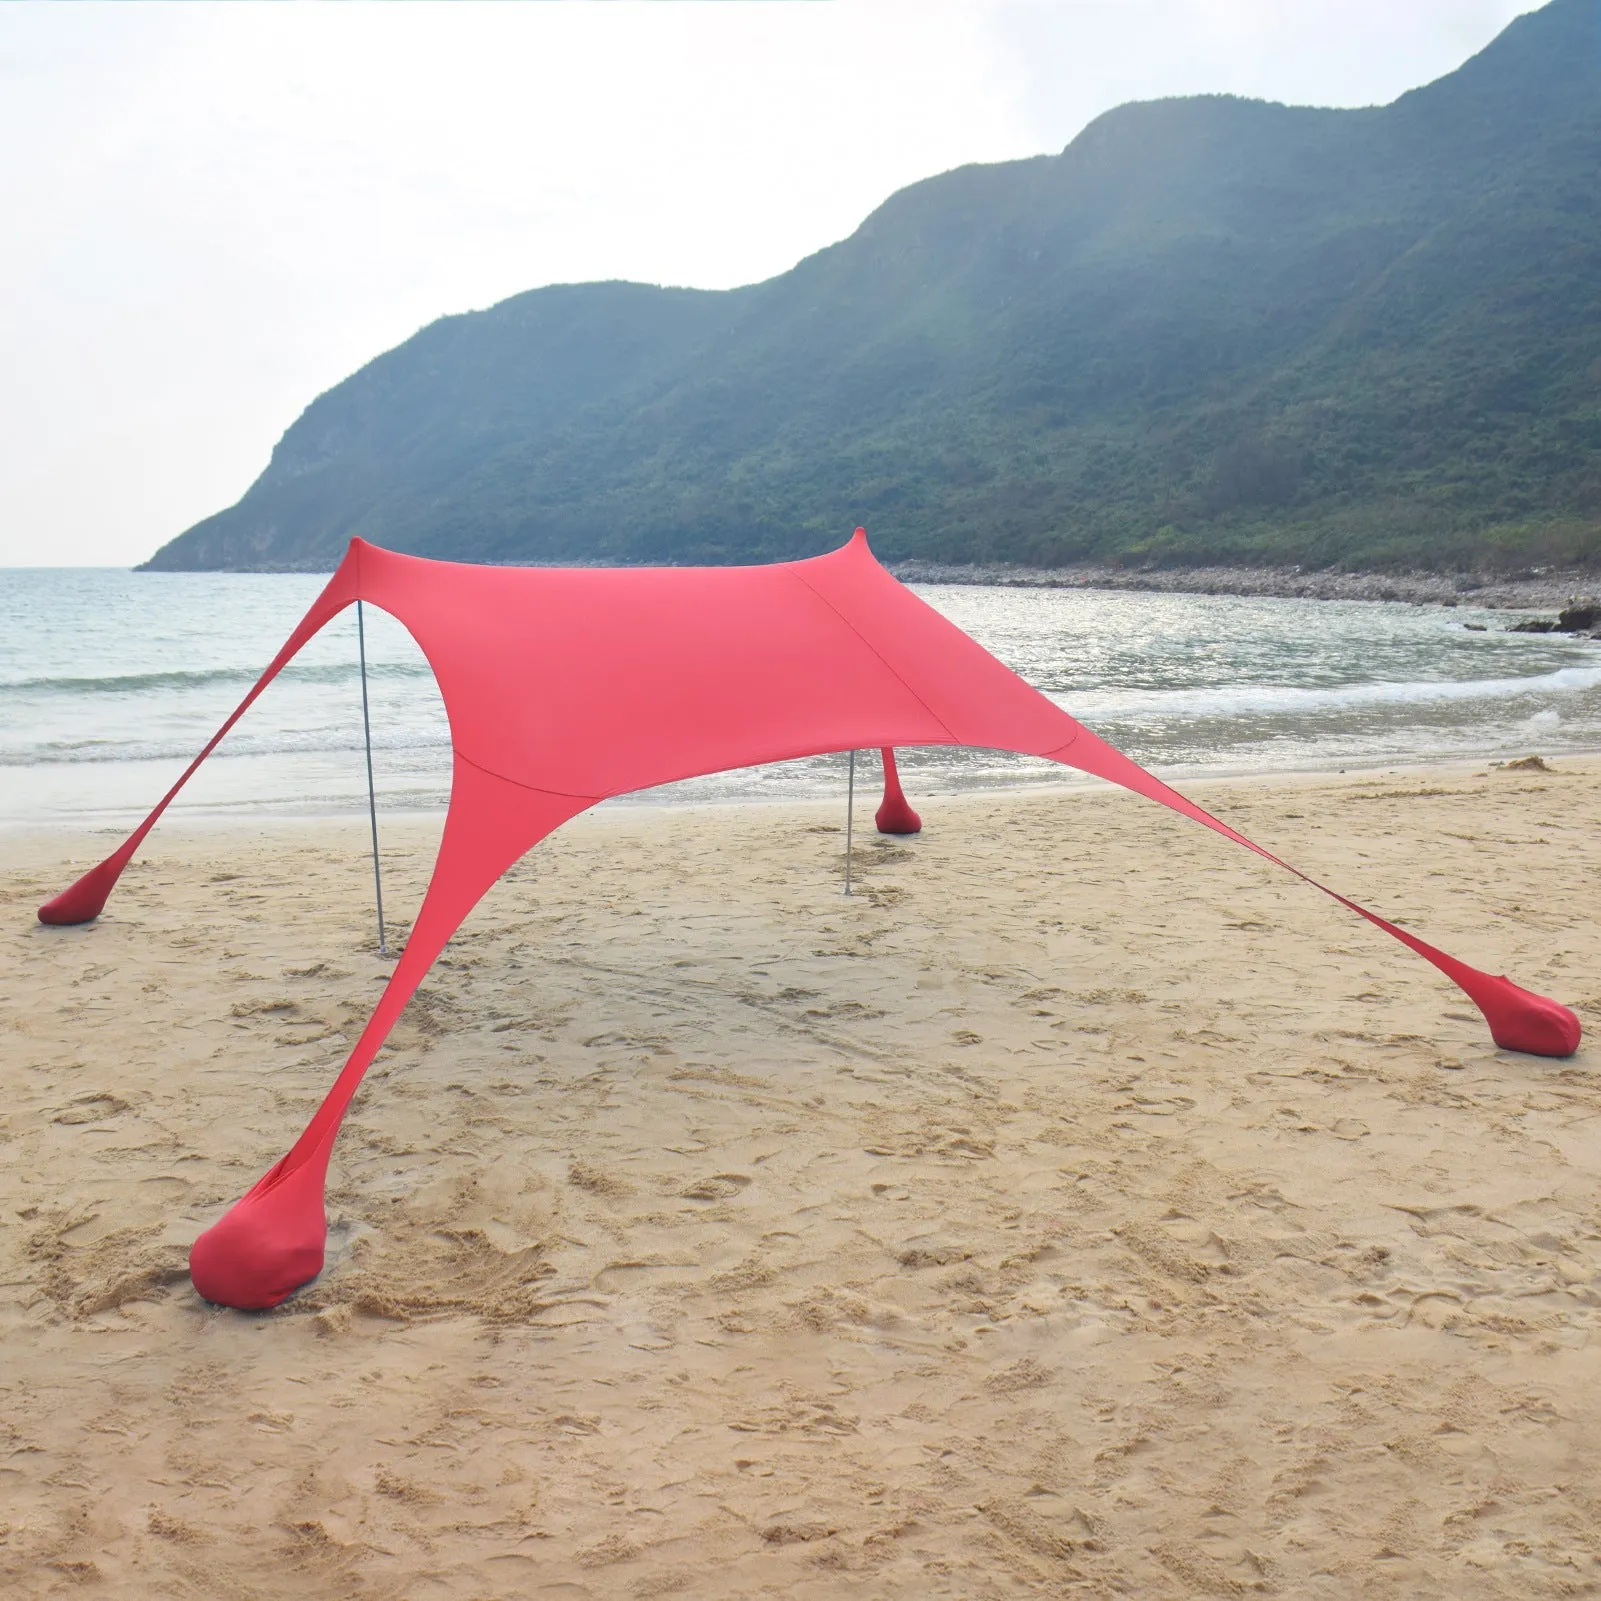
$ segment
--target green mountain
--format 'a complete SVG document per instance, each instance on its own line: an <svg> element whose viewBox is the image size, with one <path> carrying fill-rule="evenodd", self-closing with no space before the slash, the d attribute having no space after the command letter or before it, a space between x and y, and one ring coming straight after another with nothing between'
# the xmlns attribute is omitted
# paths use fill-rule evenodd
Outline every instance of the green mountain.
<svg viewBox="0 0 1601 1601"><path fill-rule="evenodd" d="M719 293L608 283L544 288L429 326L309 405L242 500L171 541L149 563L157 568L326 567L353 533L395 549L480 561L726 562L813 554L864 521L881 556L961 561L1523 566L1532 562L1601 562L1601 0L1553 0L1452 74L1383 108L1321 111L1214 96L1129 105L1098 118L1059 155L956 170L897 192L851 236L767 283Z"/></svg>

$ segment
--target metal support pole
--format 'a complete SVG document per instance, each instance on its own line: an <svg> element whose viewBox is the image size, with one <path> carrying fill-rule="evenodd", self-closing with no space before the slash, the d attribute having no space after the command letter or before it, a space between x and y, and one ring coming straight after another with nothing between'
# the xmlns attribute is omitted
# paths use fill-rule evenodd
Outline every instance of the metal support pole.
<svg viewBox="0 0 1601 1601"><path fill-rule="evenodd" d="M852 868L854 791L854 781L856 761L856 752L853 748L849 753L848 770L848 789L844 894L848 896L852 893L851 882Z"/></svg>
<svg viewBox="0 0 1601 1601"><path fill-rule="evenodd" d="M380 955L386 957L390 954L387 947L381 883L381 875L372 754L365 645L363 602L357 599L358 645L360 660L363 722L371 831L379 946Z"/></svg>

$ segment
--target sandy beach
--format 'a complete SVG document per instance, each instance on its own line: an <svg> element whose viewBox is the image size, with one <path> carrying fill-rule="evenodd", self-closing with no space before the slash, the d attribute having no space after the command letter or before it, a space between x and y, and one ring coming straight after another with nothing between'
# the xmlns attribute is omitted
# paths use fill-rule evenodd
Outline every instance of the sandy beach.
<svg viewBox="0 0 1601 1601"><path fill-rule="evenodd" d="M334 1154L326 1273L275 1313L245 1316L201 1303L184 1273L188 1243L293 1142L380 991L363 821L159 831L96 926L48 930L32 910L115 841L58 832L4 841L0 1077L0 1574L6 1594L483 1601L492 1597L1561 1597L1601 1591L1601 1073L1593 1042L1564 1063L1497 1052L1472 1007L1425 964L1286 874L1150 804L1102 788L924 800L922 838L857 837L857 895L842 897L840 806L612 809L572 823L504 880L448 949L372 1071ZM1194 784L1195 797L1263 844L1471 962L1558 997L1601 1031L1601 759L1559 759L1553 772L1474 768ZM418 902L438 821L386 822L387 901L402 919Z"/></svg>

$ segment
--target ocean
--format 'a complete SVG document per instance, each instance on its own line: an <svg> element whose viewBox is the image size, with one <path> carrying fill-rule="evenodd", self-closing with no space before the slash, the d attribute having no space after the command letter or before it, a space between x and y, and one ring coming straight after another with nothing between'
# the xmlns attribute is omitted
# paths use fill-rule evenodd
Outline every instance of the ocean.
<svg viewBox="0 0 1601 1601"><path fill-rule="evenodd" d="M917 592L1082 722L1171 781L1206 775L1372 767L1601 749L1601 643L1563 636L1508 633L1509 613L1396 604L926 585ZM0 828L120 827L138 820L242 697L322 585L319 575L149 574L117 569L0 569ZM274 683L189 786L175 811L203 819L353 813L366 804L355 612L337 618ZM448 726L428 665L400 625L366 608L375 773L382 808L438 810L449 792ZM845 758L832 756L691 780L621 802L670 803L808 798L840 794ZM901 762L910 796L1065 781L1063 768L1000 753L935 749L905 751Z"/></svg>

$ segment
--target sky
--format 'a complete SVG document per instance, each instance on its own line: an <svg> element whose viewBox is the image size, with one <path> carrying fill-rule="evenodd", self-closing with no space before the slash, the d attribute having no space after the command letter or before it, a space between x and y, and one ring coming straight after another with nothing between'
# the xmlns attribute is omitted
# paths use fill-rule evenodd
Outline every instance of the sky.
<svg viewBox="0 0 1601 1601"><path fill-rule="evenodd" d="M766 279L850 232L897 187L955 166L1058 151L1098 113L1129 100L1216 91L1317 106L1379 104L1451 70L1490 41L1531 0L574 0L147 4L132 0L55 4L0 0L0 566L128 565L245 492L284 430L316 395L439 316L479 308L540 284L613 278L717 288Z"/></svg>

